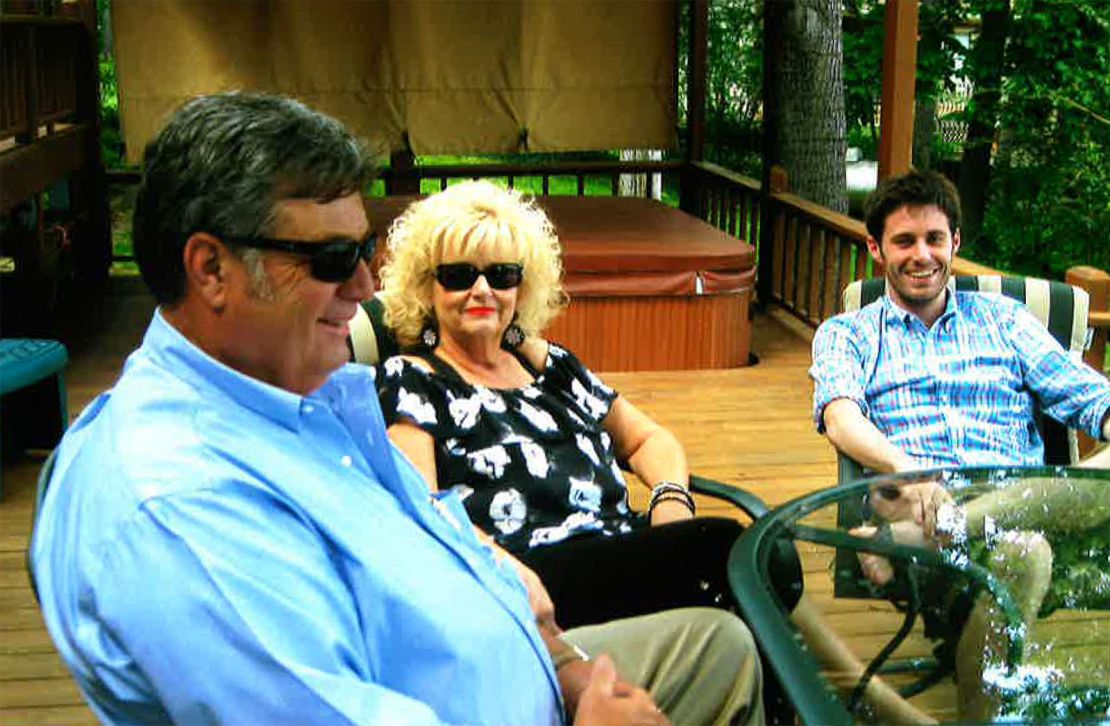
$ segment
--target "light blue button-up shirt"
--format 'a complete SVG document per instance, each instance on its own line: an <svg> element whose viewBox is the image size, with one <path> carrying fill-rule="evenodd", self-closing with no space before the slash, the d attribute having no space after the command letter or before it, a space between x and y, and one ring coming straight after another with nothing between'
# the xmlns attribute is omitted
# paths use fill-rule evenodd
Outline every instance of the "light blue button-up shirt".
<svg viewBox="0 0 1110 726"><path fill-rule="evenodd" d="M823 412L826 405L839 397L854 400L882 433L923 466L1043 465L1044 445L1033 419L1037 407L1053 418L1098 438L1110 405L1110 383L1077 358L1068 354L1022 304L1000 295L978 292L949 293L945 311L929 329L914 315L896 306L887 295L859 310L834 317L820 327L813 342L814 413L819 432L824 430Z"/></svg>
<svg viewBox="0 0 1110 726"><path fill-rule="evenodd" d="M202 353L156 313L142 346L130 357L118 384L91 404L65 435L31 549L44 618L57 647L99 719L112 724L186 723L279 724L554 724L563 719L558 683L518 577L498 566L474 536L461 503L449 496L434 503L416 471L388 442L369 369L345 366L316 393L304 398L248 378Z"/></svg>

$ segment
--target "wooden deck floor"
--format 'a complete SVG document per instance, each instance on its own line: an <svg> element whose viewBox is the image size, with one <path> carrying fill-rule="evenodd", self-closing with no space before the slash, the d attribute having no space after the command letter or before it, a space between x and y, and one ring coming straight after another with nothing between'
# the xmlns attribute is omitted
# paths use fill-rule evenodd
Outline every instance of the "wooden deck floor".
<svg viewBox="0 0 1110 726"><path fill-rule="evenodd" d="M686 446L694 472L750 489L774 505L831 484L835 478L835 461L831 448L812 428L810 409L811 388L806 371L809 360L809 332L787 315L756 318L752 349L761 358L758 365L736 370L605 375L606 380L674 432ZM34 482L42 457L31 455L3 468L3 498L0 502L0 724L83 724L95 722L55 651L41 620L23 568ZM105 323L71 348L72 362L66 377L73 416L96 394L113 383L126 354L137 345L154 305L150 298L134 293L114 295L104 316ZM806 570L822 571L828 559L804 552ZM706 500L701 511L707 514L732 514L723 506ZM633 502L642 504L646 496L640 487L633 494ZM845 618L861 608L848 607ZM828 593L812 593L827 599Z"/></svg>

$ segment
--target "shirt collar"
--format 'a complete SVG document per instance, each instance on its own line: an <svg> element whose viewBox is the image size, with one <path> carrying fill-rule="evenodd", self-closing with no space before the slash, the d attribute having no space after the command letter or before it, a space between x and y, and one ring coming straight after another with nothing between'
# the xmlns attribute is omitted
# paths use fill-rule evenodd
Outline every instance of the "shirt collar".
<svg viewBox="0 0 1110 726"><path fill-rule="evenodd" d="M918 317L910 312L905 310L894 302L888 292L882 296L882 303L888 320L898 320L908 327L915 321L923 325ZM954 284L954 278L950 277L947 284L947 296L945 309L933 325L941 324L949 318L958 314L959 310L956 299L956 292Z"/></svg>
<svg viewBox="0 0 1110 726"><path fill-rule="evenodd" d="M144 337L143 348L156 358L173 366L175 370L191 377L196 385L214 388L242 406L291 430L298 430L300 423L300 415L307 399L318 397L323 389L312 394L307 398L250 377L220 362L199 348L164 318L159 306Z"/></svg>

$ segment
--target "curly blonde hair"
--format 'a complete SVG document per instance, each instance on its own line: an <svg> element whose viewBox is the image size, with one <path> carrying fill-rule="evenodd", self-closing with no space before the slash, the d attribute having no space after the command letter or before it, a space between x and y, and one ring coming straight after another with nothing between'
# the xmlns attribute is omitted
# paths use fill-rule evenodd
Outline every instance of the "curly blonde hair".
<svg viewBox="0 0 1110 726"><path fill-rule="evenodd" d="M393 222L388 233L386 259L380 271L385 321L394 331L402 348L414 347L433 310L432 291L435 267L445 259L474 261L481 255L492 261L521 263L524 269L523 280L518 292L516 322L528 336L538 335L567 304L567 297L561 283L562 275L561 247L550 220L533 198L526 198L517 190L501 188L487 181L466 181L412 204Z"/></svg>

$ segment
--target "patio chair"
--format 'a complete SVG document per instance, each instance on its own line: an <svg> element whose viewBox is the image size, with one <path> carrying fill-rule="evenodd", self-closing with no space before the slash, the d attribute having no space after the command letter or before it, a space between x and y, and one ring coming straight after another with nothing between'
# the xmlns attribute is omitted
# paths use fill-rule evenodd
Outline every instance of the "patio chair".
<svg viewBox="0 0 1110 726"><path fill-rule="evenodd" d="M1087 326L1089 299L1087 292L1066 283L1032 278L991 275L953 277L949 282L950 290L999 293L1023 303L1065 349L1074 355L1081 355L1088 341ZM898 601L904 601L906 594L895 588L879 594L862 574L855 549L837 548L835 560L834 597L841 598L881 599L893 596ZM1045 463L1049 465L1074 465L1079 459L1076 432L1038 412L1036 423L1045 442ZM845 312L854 311L876 300L886 292L886 278L874 278L850 283L843 292L842 307ZM843 532L864 523L865 502L861 496L840 501L837 511L837 526ZM950 664L933 659L920 659L913 670L932 671L911 688L906 689L907 695L937 682L951 672ZM838 485L847 486L872 475L856 461L838 451ZM894 670L904 666L892 663Z"/></svg>
<svg viewBox="0 0 1110 726"><path fill-rule="evenodd" d="M1023 303L1065 349L1074 355L1081 355L1088 341L1087 328L1089 297L1086 291L1063 282L1012 276L981 275L953 277L948 283L951 290L999 293ZM1074 465L1079 459L1077 434L1058 422L1038 413L1036 422L1045 443L1045 463L1051 465ZM838 552L835 590L837 597L869 597L870 590L860 572L853 552ZM855 311L885 295L886 278L872 278L848 284L843 293L841 306L845 312ZM838 451L838 484L843 485L856 481L870 474L857 462ZM863 523L863 501L843 502L838 509L838 527L851 528Z"/></svg>
<svg viewBox="0 0 1110 726"><path fill-rule="evenodd" d="M0 451L5 458L17 456L24 448L50 449L56 445L67 425L68 419L64 370L69 360L65 346L54 340L6 338L0 340L0 434Z"/></svg>
<svg viewBox="0 0 1110 726"><path fill-rule="evenodd" d="M25 562L26 569L33 593L37 602L39 598L37 583L34 576L32 546L34 539L35 529L50 480L52 476L56 459L57 449L53 449L50 453L40 469L36 487L36 492L32 508L32 524L28 540Z"/></svg>
<svg viewBox="0 0 1110 726"><path fill-rule="evenodd" d="M378 293L360 306L350 324L351 331L348 341L352 362L374 366L391 356L402 352L393 332L384 321L384 307ZM753 521L768 513L769 508L759 497L745 490L691 473L689 477L689 487L691 492L723 500L738 508ZM795 711L778 681L773 676L769 666L765 664L764 706L768 724L790 724L795 722ZM787 585L797 599L802 595L802 570L796 549L786 540L779 543L772 557L776 571L796 573ZM625 462L621 462L623 468L627 469Z"/></svg>

